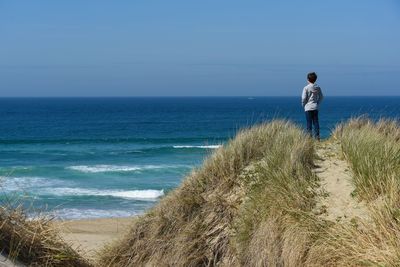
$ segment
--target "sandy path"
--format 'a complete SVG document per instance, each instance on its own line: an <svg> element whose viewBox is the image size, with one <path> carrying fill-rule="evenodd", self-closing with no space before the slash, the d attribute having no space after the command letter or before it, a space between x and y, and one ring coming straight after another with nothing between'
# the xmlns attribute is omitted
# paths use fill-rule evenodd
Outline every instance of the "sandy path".
<svg viewBox="0 0 400 267"><path fill-rule="evenodd" d="M82 253L82 255L90 259L94 258L98 250L104 247L105 244L121 237L129 230L129 226L132 224L133 218L108 218L106 219L76 220L60 222L55 223L56 227L58 227L63 239L72 245L72 247Z"/></svg>
<svg viewBox="0 0 400 267"><path fill-rule="evenodd" d="M316 163L318 167L314 170L319 177L321 182L321 191L322 195L319 199L317 207L318 207L321 216L325 219L333 221L348 221L353 218L368 219L368 212L363 202L358 202L352 195L355 188L351 181L352 179L352 173L346 161L340 158L340 145L332 141L328 141L318 144L317 153L320 158Z"/></svg>

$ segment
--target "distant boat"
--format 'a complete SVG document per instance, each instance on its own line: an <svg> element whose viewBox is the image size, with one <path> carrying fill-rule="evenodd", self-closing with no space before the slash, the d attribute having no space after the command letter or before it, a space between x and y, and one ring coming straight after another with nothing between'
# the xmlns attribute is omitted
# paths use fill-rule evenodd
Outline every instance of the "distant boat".
<svg viewBox="0 0 400 267"><path fill-rule="evenodd" d="M248 97L248 100L253 100L255 98L251 97Z"/></svg>

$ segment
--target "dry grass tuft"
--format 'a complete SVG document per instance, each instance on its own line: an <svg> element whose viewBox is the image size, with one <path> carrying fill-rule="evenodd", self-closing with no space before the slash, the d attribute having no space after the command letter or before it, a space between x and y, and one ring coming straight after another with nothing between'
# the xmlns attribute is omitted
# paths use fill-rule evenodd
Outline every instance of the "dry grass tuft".
<svg viewBox="0 0 400 267"><path fill-rule="evenodd" d="M0 206L0 245L3 253L6 253L10 259L16 260L28 266L77 266L75 267L92 266L59 237L56 231L52 226L50 220L45 218L28 219L22 209L18 208L12 208L5 206Z"/></svg>
<svg viewBox="0 0 400 267"><path fill-rule="evenodd" d="M311 228L315 227L315 222L309 219L315 203L314 199L315 193L314 189L318 186L316 177L312 171L315 154L312 140L306 138L298 128L288 128L275 137L275 144L261 161L257 163L253 169L245 175L244 183L248 185L246 189L246 198L241 206L240 214L236 219L236 244L240 257L242 266L301 266L307 254L308 247L315 238Z"/></svg>
<svg viewBox="0 0 400 267"><path fill-rule="evenodd" d="M398 122L387 120L381 120L375 123L365 118L351 119L347 124L339 126L333 135L340 140L342 150L354 173L354 182L359 198L364 199L369 202L383 197L394 203L399 203L400 190L400 126Z"/></svg>

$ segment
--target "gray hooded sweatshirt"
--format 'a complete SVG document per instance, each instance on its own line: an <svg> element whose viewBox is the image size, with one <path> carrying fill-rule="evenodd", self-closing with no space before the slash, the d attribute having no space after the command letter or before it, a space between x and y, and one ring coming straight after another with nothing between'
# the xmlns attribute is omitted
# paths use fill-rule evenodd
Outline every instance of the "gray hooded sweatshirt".
<svg viewBox="0 0 400 267"><path fill-rule="evenodd" d="M319 106L323 99L323 96L321 88L316 84L311 84L311 83L304 87L302 94L302 106L304 107L305 111L318 110Z"/></svg>

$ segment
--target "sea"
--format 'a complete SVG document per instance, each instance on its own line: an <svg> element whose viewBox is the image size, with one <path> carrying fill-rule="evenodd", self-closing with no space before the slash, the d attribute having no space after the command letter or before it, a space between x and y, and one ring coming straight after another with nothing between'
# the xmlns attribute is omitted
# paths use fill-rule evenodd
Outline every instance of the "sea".
<svg viewBox="0 0 400 267"><path fill-rule="evenodd" d="M238 130L260 123L278 119L290 120L304 128L305 120L299 97L178 97L142 98L0 98L0 205L19 205L24 208L29 216L47 215L62 219L72 219L122 217L141 214L154 205L165 195L179 185L186 175L201 165L205 158L235 135ZM400 119L400 97L331 97L327 96L320 110L321 136L326 139L337 124L350 118L365 115L373 119L386 118Z"/></svg>

